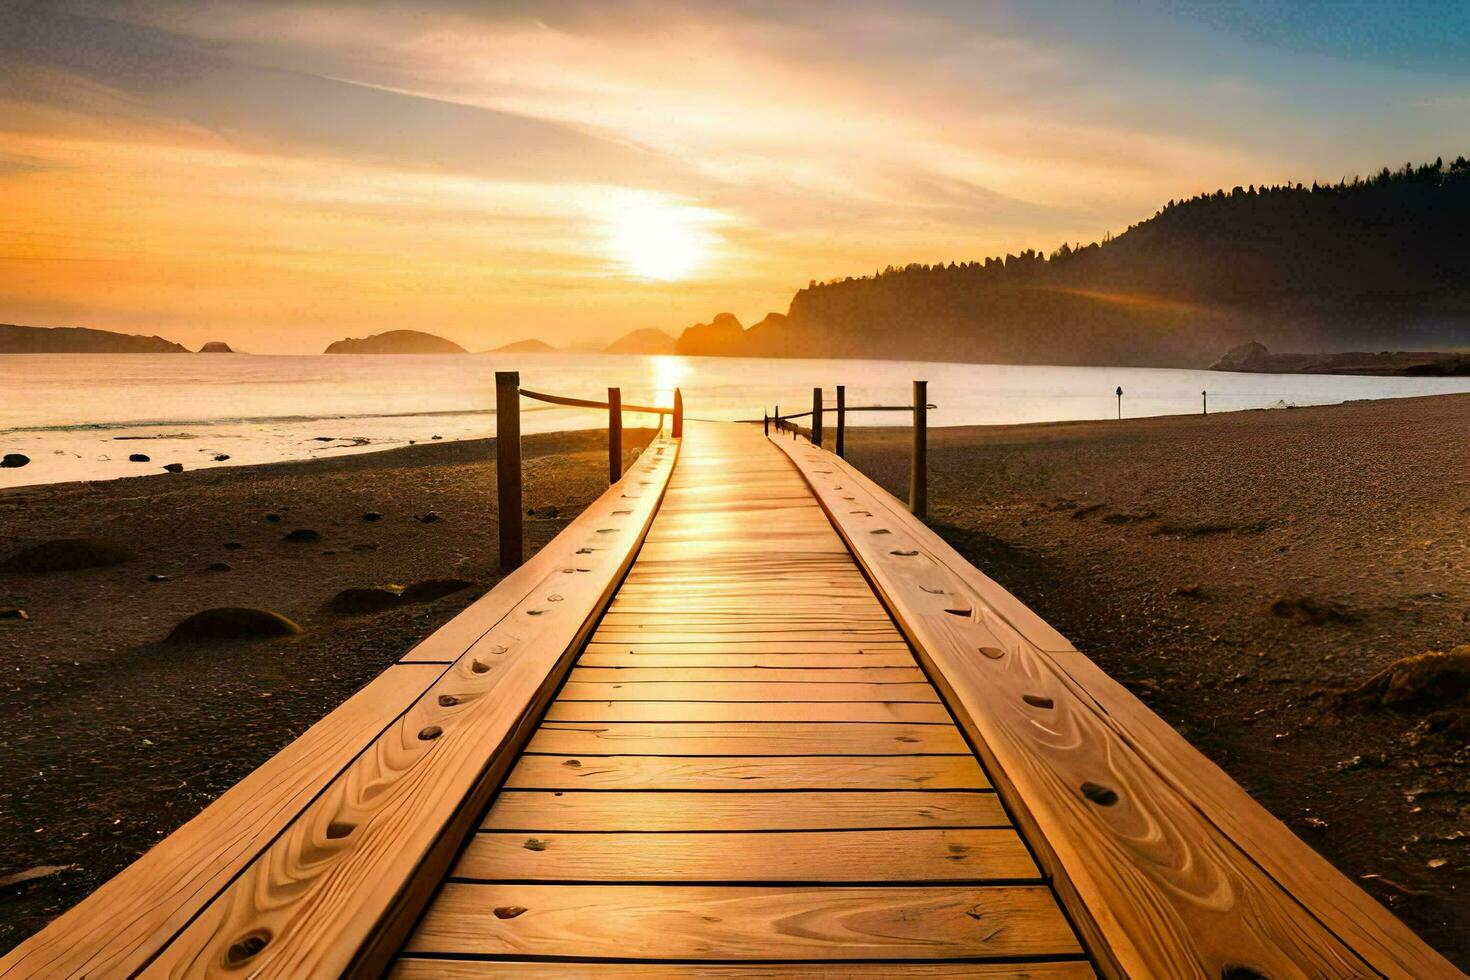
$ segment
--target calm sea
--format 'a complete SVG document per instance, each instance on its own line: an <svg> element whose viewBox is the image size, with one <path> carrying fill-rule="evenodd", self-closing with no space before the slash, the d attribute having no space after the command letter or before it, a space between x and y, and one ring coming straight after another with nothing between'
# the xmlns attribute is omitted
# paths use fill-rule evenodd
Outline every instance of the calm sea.
<svg viewBox="0 0 1470 980"><path fill-rule="evenodd" d="M1122 386L1124 416L1196 413L1207 389L1211 412L1470 391L1470 378L1428 379L1239 374L1163 369L982 365L922 362L747 359L541 354L422 356L92 355L0 355L0 453L24 452L33 462L20 469L0 469L0 487L154 473L166 463L181 462L187 469L362 453L435 438L460 439L494 435L494 371L520 370L523 387L602 400L609 384L620 385L625 404L670 404L673 388L681 387L688 416L715 419L756 418L775 405L798 411L810 408L812 386L846 384L848 405L909 403L913 378L929 381L932 426L1110 418L1116 414L1115 388ZM527 433L601 426L604 413L525 401L522 427ZM862 416L863 424L908 424L906 414ZM127 461L134 452L152 457L147 464Z"/></svg>

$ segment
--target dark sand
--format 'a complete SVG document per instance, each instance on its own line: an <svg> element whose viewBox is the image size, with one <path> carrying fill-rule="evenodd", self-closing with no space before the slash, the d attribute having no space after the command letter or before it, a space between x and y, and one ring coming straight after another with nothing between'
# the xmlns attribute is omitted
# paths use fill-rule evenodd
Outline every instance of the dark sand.
<svg viewBox="0 0 1470 980"><path fill-rule="evenodd" d="M1468 705L1436 715L1434 725L1459 715L1459 734L1426 732L1426 712L1341 711L1332 696L1401 657L1470 643L1470 395L1453 395L1316 408L1138 420L935 430L931 433L930 523L968 559L1027 603L1221 766L1282 821L1464 969L1470 966L1470 753L1464 734ZM906 500L910 430L852 432L848 457ZM1281 596L1316 600L1327 621L1268 609Z"/></svg>
<svg viewBox="0 0 1470 980"><path fill-rule="evenodd" d="M1470 753L1463 741L1424 731L1424 715L1339 711L1332 696L1402 656L1470 641L1470 395L1328 407L1130 421L936 430L931 435L931 523L980 568L1020 596L1211 757L1294 830L1462 966L1470 965L1470 916L1463 895L1470 876ZM36 865L78 864L77 870L0 892L0 950L34 931L243 776L494 581L493 467L487 443L446 444L333 460L0 493L0 558L22 541L87 533L133 539L143 555L124 567L44 576L0 575L0 604L27 607L31 621L0 624L6 678L0 688L0 876ZM532 543L543 543L603 488L601 433L527 438L527 506L558 505L564 518L527 523ZM301 639L178 651L155 644L176 620L199 607L229 602L271 606L309 628ZM321 604L339 588L448 575L472 578L482 586L432 604L354 619L329 616ZM853 431L850 458L896 492L907 492L908 431ZM1346 619L1275 615L1267 607L1281 595L1339 604ZM294 526L322 531L318 544L289 546L279 538ZM201 571L219 559L236 566L227 574ZM431 509L445 520L425 526L413 517ZM386 514L378 525L360 521L369 508Z"/></svg>
<svg viewBox="0 0 1470 980"><path fill-rule="evenodd" d="M0 491L0 560L34 541L83 535L130 542L138 556L123 566L44 574L0 573L0 606L26 609L29 620L0 619L0 879L37 866L76 866L28 883L0 887L0 952L7 950L110 877L251 771L497 581L494 442L443 442L333 459ZM606 430L525 438L525 506L558 508L559 516L526 518L527 553L544 544L606 489ZM159 642L180 619L203 608L229 605L268 607L302 624L305 635L281 640L177 646ZM446 577L473 580L477 585L433 602L358 617L335 616L323 606L339 589ZM650 429L626 432L625 463L652 435ZM320 531L321 540L300 545L281 540L296 527ZM432 510L443 518L427 524L417 518ZM365 511L381 511L380 522L364 522ZM230 571L205 571L214 562L228 562Z"/></svg>

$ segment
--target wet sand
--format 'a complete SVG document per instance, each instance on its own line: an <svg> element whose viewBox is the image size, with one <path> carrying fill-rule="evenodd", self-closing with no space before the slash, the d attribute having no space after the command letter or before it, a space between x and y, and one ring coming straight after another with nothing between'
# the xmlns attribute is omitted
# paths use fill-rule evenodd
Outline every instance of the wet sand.
<svg viewBox="0 0 1470 980"><path fill-rule="evenodd" d="M1470 643L1470 396L1453 395L1311 408L1136 420L933 430L930 439L930 523L969 560L1032 607L1234 777L1280 819L1464 969L1470 965L1470 754L1465 702L1431 711L1343 711L1336 696L1401 657ZM909 430L851 432L848 457L893 492L907 498Z"/></svg>
<svg viewBox="0 0 1470 980"><path fill-rule="evenodd" d="M42 574L0 573L0 606L26 609L26 620L0 619L0 879L41 865L68 869L26 883L0 886L0 951L8 950L175 829L498 581L493 440L433 443L368 455L0 491L0 560L36 541L89 535L127 542L137 556L121 566ZM525 524L528 553L544 544L606 488L606 430L529 436L524 439L525 506L539 511ZM265 607L299 622L305 634L282 640L179 645L160 643L177 621L206 607L232 605ZM359 616L337 616L324 606L340 589L448 577L470 580L476 585L435 601ZM625 432L625 462L653 435L648 429ZM297 544L282 539L293 529L315 530L321 539ZM221 561L229 571L206 570Z"/></svg>

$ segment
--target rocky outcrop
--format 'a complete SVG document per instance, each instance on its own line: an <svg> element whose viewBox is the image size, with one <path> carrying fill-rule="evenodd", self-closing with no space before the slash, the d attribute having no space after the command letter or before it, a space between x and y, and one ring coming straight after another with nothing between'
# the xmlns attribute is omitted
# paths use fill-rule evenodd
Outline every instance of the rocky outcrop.
<svg viewBox="0 0 1470 980"><path fill-rule="evenodd" d="M494 348L486 353L556 353L556 348L542 341L535 339L525 339Z"/></svg>
<svg viewBox="0 0 1470 980"><path fill-rule="evenodd" d="M745 331L739 320L729 312L716 315L709 323L696 324L686 329L676 341L676 353L683 355L702 355L729 356L739 354Z"/></svg>
<svg viewBox="0 0 1470 980"><path fill-rule="evenodd" d="M226 342L220 341L212 341L203 345L200 349L199 353L236 353Z"/></svg>
<svg viewBox="0 0 1470 980"><path fill-rule="evenodd" d="M443 354L466 353L465 349L452 341L430 334L413 330L393 330L363 338L349 338L332 343L325 350L325 354Z"/></svg>
<svg viewBox="0 0 1470 980"><path fill-rule="evenodd" d="M1209 370L1228 371L1259 371L1270 359L1270 352L1262 343L1252 341L1232 348L1210 365Z"/></svg>
<svg viewBox="0 0 1470 980"><path fill-rule="evenodd" d="M603 353L646 355L665 355L675 353L677 340L665 332L655 328L643 328L629 333L611 343L603 349Z"/></svg>
<svg viewBox="0 0 1470 980"><path fill-rule="evenodd" d="M0 354L39 353L188 353L187 348L156 336L131 335L87 328L50 328L0 324Z"/></svg>

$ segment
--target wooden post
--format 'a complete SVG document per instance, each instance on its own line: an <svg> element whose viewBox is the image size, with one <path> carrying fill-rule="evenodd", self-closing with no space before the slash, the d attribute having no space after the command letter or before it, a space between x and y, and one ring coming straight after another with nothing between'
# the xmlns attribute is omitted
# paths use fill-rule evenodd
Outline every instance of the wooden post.
<svg viewBox="0 0 1470 980"><path fill-rule="evenodd" d="M608 387L609 416L608 435L609 469L609 484L616 483L621 478L623 466L622 459L622 414L620 387Z"/></svg>
<svg viewBox="0 0 1470 980"><path fill-rule="evenodd" d="M776 430L778 435L783 431L783 423L779 409L779 405L775 405L773 414L775 421Z"/></svg>
<svg viewBox="0 0 1470 980"><path fill-rule="evenodd" d="M519 404L519 372L496 372L496 430L497 518L499 538L499 565L504 572L520 567L524 560L523 541L521 434Z"/></svg>
<svg viewBox="0 0 1470 980"><path fill-rule="evenodd" d="M836 385L836 423L835 452L840 457L845 457L845 385Z"/></svg>
<svg viewBox="0 0 1470 980"><path fill-rule="evenodd" d="M1207 395L1207 390L1202 390L1201 394L1202 396L1202 414L1207 416L1208 412Z"/></svg>
<svg viewBox="0 0 1470 980"><path fill-rule="evenodd" d="M676 388L674 395L674 405L673 410L672 433L672 438L682 438L684 417L683 416L683 406L681 390Z"/></svg>
<svg viewBox="0 0 1470 980"><path fill-rule="evenodd" d="M768 437L770 430L770 417L768 413L763 412L763 434Z"/></svg>
<svg viewBox="0 0 1470 980"><path fill-rule="evenodd" d="M1117 417L1121 421L1121 399L1123 395L1123 389L1119 385L1116 390L1116 394L1118 406Z"/></svg>
<svg viewBox="0 0 1470 980"><path fill-rule="evenodd" d="M915 380L913 384L913 452L911 466L910 497L910 510L916 516L922 518L926 516L927 508L927 381Z"/></svg>
<svg viewBox="0 0 1470 980"><path fill-rule="evenodd" d="M813 404L811 420L811 444L818 447L822 446L822 435L823 393L821 387L813 387Z"/></svg>

